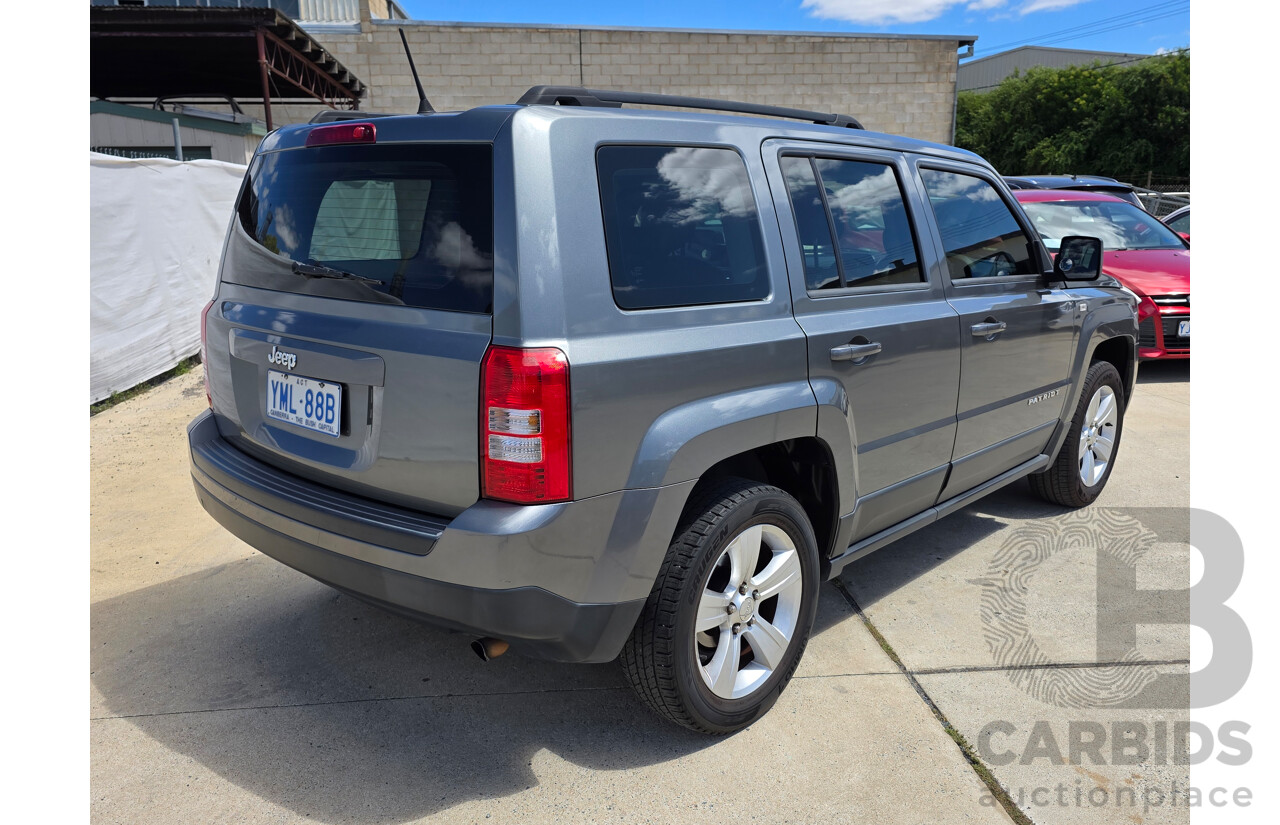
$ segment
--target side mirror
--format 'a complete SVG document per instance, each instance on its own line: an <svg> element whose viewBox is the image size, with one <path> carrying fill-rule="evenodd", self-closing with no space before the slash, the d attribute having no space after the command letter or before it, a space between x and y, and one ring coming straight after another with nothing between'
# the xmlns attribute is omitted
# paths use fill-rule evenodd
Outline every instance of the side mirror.
<svg viewBox="0 0 1280 825"><path fill-rule="evenodd" d="M1101 240L1092 237L1080 236L1068 236L1062 238L1054 262L1054 274L1059 280L1088 281L1099 279L1101 273L1102 255L1103 249Z"/></svg>

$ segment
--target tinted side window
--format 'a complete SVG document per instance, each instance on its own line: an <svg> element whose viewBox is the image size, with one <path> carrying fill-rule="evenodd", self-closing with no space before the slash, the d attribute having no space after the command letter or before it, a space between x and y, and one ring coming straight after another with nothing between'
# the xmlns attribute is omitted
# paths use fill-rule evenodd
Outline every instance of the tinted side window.
<svg viewBox="0 0 1280 825"><path fill-rule="evenodd" d="M795 219L805 267L807 290L839 289L843 286L836 258L829 217L810 157L788 157L781 158L781 166L787 185Z"/></svg>
<svg viewBox="0 0 1280 825"><path fill-rule="evenodd" d="M655 146L608 146L598 149L597 162L612 289L616 304L625 310L762 300L768 296L770 289L759 220L745 165L735 150L715 148Z"/></svg>
<svg viewBox="0 0 1280 825"><path fill-rule="evenodd" d="M976 277L1038 274L1039 268L1030 241L997 191L990 183L978 177L933 169L920 169L934 211L947 255L948 266L953 280Z"/></svg>
<svg viewBox="0 0 1280 825"><path fill-rule="evenodd" d="M811 291L836 288L918 283L924 280L900 185L892 167L885 164L824 158L784 157L780 163L787 183L805 263L807 288Z"/></svg>
<svg viewBox="0 0 1280 825"><path fill-rule="evenodd" d="M862 286L918 283L924 280L901 188L893 168L885 164L820 158L815 160L834 221L846 286Z"/></svg>

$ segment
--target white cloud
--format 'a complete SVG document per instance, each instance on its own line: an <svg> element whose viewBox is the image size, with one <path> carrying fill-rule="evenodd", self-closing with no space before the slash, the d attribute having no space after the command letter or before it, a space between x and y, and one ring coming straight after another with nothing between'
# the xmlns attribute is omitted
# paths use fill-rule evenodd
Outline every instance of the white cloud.
<svg viewBox="0 0 1280 825"><path fill-rule="evenodd" d="M437 242L430 252L432 258L447 267L466 269L488 269L492 267L492 257L478 251L470 235L456 222L449 222L442 229Z"/></svg>
<svg viewBox="0 0 1280 825"><path fill-rule="evenodd" d="M965 10L978 12L992 10L1006 6L1011 0L803 0L802 7L809 10L813 17L857 23L878 24L923 22L935 19L956 6L963 6ZM1062 10L1089 0L1022 0L1016 11L1022 16L1036 12Z"/></svg>
<svg viewBox="0 0 1280 825"><path fill-rule="evenodd" d="M804 0L802 7L811 10L812 15L819 18L841 20L849 22L878 24L922 22L934 19L963 0L897 0L890 2L883 0Z"/></svg>
<svg viewBox="0 0 1280 825"><path fill-rule="evenodd" d="M666 217L678 223L689 223L732 216L739 217L755 215L755 204L744 176L745 171L741 160L734 153L719 149L681 147L668 152L658 163L657 170L663 179L677 190L681 202L680 207Z"/></svg>
<svg viewBox="0 0 1280 825"><path fill-rule="evenodd" d="M1019 13L1023 15L1041 11L1054 11L1072 7L1088 0L1031 0L1020 8Z"/></svg>

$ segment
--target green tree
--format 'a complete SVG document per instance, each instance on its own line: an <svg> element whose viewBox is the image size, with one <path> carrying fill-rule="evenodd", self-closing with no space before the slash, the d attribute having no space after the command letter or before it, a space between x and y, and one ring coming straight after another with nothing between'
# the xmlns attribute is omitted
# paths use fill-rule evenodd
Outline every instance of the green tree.
<svg viewBox="0 0 1280 825"><path fill-rule="evenodd" d="M1127 65L1109 66L1076 66L1057 69L1038 67L1007 79L990 92L960 92L957 104L956 145L979 153L1005 174L1062 173L1096 174L1123 177L1148 172L1161 176L1190 176L1190 56L1185 51Z"/></svg>

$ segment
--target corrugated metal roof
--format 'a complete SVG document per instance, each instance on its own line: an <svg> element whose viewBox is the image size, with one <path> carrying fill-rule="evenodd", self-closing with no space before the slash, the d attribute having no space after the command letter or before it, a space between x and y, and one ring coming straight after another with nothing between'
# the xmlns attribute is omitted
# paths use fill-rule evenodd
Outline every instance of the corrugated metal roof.
<svg viewBox="0 0 1280 825"><path fill-rule="evenodd" d="M957 91L984 91L995 87L1016 72L1024 72L1028 69L1041 66L1055 68L1096 63L1112 65L1138 62L1158 55L1067 49L1038 46L1026 46L1004 52L963 62L959 67L957 75Z"/></svg>
<svg viewBox="0 0 1280 825"><path fill-rule="evenodd" d="M251 100L263 97L261 66L253 33L260 28L285 44L303 66L308 66L354 101L365 94L365 85L319 43L278 10L267 8L120 7L95 6L90 8L90 93L91 97L150 98L179 95L216 94ZM271 75L272 99L305 98L310 94L296 82L276 74Z"/></svg>
<svg viewBox="0 0 1280 825"><path fill-rule="evenodd" d="M359 0L300 0L297 20L301 23L319 23L324 24L341 23L358 23L360 19L359 8ZM370 11L374 18L405 20L408 16L395 0L371 0Z"/></svg>

